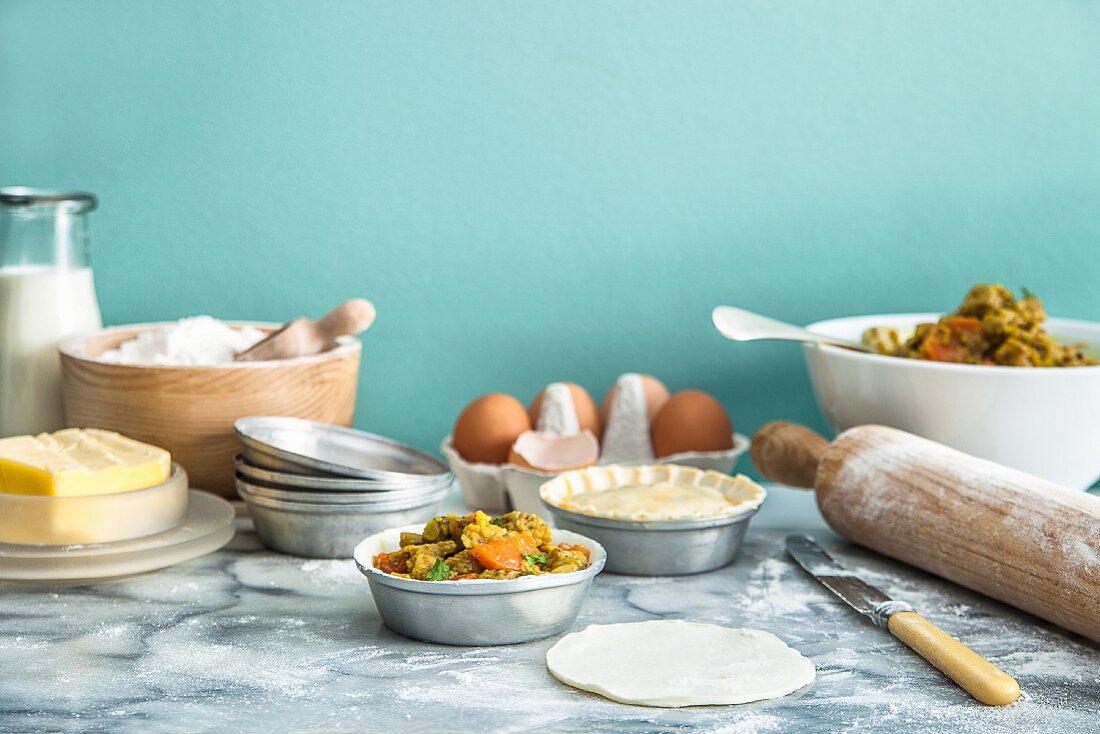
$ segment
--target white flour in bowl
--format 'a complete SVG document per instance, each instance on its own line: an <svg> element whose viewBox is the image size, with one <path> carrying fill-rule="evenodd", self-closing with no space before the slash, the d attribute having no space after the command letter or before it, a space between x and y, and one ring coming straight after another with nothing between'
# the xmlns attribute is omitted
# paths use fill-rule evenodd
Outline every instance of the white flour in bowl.
<svg viewBox="0 0 1100 734"><path fill-rule="evenodd" d="M243 326L236 328L212 317L203 315L181 319L177 322L144 331L134 338L121 344L118 348L106 351L96 358L101 361L118 364L138 365L205 366L231 363L235 354L251 346L264 337L264 333L255 327Z"/></svg>

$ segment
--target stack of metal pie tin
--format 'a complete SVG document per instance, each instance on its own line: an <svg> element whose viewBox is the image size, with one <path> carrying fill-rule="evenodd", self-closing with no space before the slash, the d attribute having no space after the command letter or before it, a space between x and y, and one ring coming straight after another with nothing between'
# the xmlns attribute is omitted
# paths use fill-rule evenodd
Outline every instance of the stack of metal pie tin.
<svg viewBox="0 0 1100 734"><path fill-rule="evenodd" d="M280 552L312 558L350 558L357 543L368 535L393 527L425 522L435 515L440 502L454 488L454 476L443 462L415 448L381 436L343 427L286 417L251 417L238 420L235 426L244 451L236 457L236 488L250 511L257 534L267 547Z"/></svg>

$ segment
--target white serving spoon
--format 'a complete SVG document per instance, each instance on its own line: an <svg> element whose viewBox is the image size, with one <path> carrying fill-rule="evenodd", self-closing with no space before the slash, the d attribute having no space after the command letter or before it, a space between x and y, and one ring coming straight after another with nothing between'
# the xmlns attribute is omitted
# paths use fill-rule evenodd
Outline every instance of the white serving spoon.
<svg viewBox="0 0 1100 734"><path fill-rule="evenodd" d="M712 321L719 332L728 339L736 341L777 340L824 344L842 347L864 352L872 352L869 348L856 342L811 332L803 328L738 308L727 306L719 306L712 311Z"/></svg>

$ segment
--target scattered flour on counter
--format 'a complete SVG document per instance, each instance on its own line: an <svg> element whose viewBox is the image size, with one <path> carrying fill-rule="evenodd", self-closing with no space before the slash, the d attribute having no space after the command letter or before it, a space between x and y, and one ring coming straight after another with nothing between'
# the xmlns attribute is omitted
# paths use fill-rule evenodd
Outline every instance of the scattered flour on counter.
<svg viewBox="0 0 1100 734"><path fill-rule="evenodd" d="M781 725L780 718L774 715L756 712L752 712L730 723L724 723L712 728L704 729L705 734L761 734L779 730Z"/></svg>
<svg viewBox="0 0 1100 734"><path fill-rule="evenodd" d="M265 336L259 329L247 325L236 328L206 315L181 319L175 323L144 331L134 338L98 356L99 361L118 364L137 365L206 366L232 363L235 354L251 346Z"/></svg>
<svg viewBox="0 0 1100 734"><path fill-rule="evenodd" d="M1080 682L1092 681L1100 684L1100 669L1093 667L1093 662L1088 654L1062 650L1014 651L1002 656L998 663L1011 670L1014 675L1069 679Z"/></svg>
<svg viewBox="0 0 1100 734"><path fill-rule="evenodd" d="M21 651L25 651L41 649L48 647L48 642L44 640L34 639L20 635L14 636L10 636L0 635L0 650Z"/></svg>
<svg viewBox="0 0 1100 734"><path fill-rule="evenodd" d="M749 581L738 605L744 612L754 615L781 615L805 613L811 603L829 601L827 590L809 585L797 585L788 583L797 574L812 580L806 572L792 562L775 558L767 558L762 560L750 574Z"/></svg>
<svg viewBox="0 0 1100 734"><path fill-rule="evenodd" d="M485 649L473 649L461 653L457 657L451 654L432 652L417 653L405 656L402 662L407 669L419 671L449 667L458 663L497 663L501 661L500 657Z"/></svg>
<svg viewBox="0 0 1100 734"><path fill-rule="evenodd" d="M196 640L157 643L137 662L139 678L150 684L164 687L170 683L177 690L187 690L194 686L219 690L247 688L292 697L306 697L313 695L316 685L324 682L330 675L327 670L308 661L292 661L272 657L263 650L252 649L244 644L222 644Z"/></svg>
<svg viewBox="0 0 1100 734"><path fill-rule="evenodd" d="M361 664L379 658L383 658L394 655L396 651L381 646L369 644L342 650L338 650L318 657L315 662L327 668L338 667Z"/></svg>
<svg viewBox="0 0 1100 734"><path fill-rule="evenodd" d="M356 567L354 561L343 559L333 560L309 560L302 563L300 567L301 571L310 574L311 578L323 583L359 583L365 581Z"/></svg>
<svg viewBox="0 0 1100 734"><path fill-rule="evenodd" d="M126 625L120 624L118 625L106 625L96 630L95 634L105 637L110 637L115 638L124 636L130 634L132 630Z"/></svg>

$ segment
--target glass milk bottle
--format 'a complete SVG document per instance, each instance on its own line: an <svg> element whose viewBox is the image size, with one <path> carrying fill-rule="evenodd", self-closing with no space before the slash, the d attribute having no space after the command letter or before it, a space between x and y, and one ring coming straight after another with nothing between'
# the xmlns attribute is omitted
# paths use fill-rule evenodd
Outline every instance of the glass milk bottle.
<svg viewBox="0 0 1100 734"><path fill-rule="evenodd" d="M0 189L0 437L51 431L64 427L57 345L65 338L100 329L102 323L93 283L86 215L96 207L96 197L87 193L10 187Z"/></svg>

